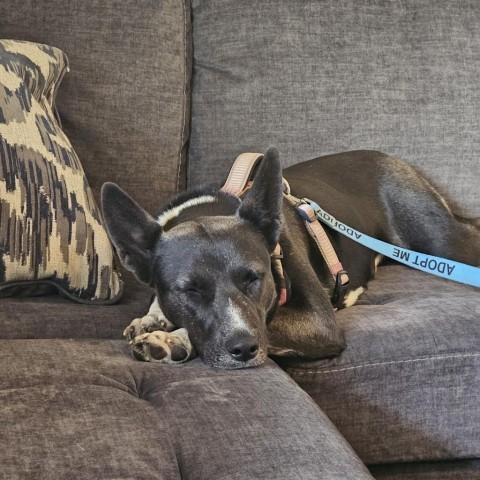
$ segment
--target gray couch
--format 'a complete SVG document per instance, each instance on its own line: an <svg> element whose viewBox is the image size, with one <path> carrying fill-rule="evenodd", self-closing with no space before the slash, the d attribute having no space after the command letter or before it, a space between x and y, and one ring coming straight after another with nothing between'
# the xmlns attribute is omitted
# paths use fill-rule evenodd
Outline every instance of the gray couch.
<svg viewBox="0 0 480 480"><path fill-rule="evenodd" d="M349 345L338 358L313 362L292 362L278 366L271 362L260 368L234 372L214 371L196 360L179 367L163 366L135 361L120 333L130 320L143 314L152 293L125 274L126 290L121 302L113 306L80 306L57 296L0 300L0 425L0 477L6 479L68 478L203 479L359 479L480 479L480 291L394 265L383 266L357 306L337 313ZM0 37L49 43L66 51L72 69L63 81L56 101L64 129L74 145L97 197L103 181L116 181L152 213L173 194L188 185L222 180L237 153L278 145L285 166L323 154L360 148L377 149L406 159L435 181L465 215L480 216L480 86L480 3L473 0L337 1L255 0L162 0L139 2L4 0L0 5Z"/></svg>

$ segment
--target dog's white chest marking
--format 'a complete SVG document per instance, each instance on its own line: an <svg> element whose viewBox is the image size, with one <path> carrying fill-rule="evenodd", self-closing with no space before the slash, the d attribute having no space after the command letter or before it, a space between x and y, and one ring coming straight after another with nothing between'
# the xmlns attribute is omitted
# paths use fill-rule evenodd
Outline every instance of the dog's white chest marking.
<svg viewBox="0 0 480 480"><path fill-rule="evenodd" d="M147 315L151 315L160 318L164 318L164 316L159 304L158 299L159 298L155 297L153 302L150 307Z"/></svg>
<svg viewBox="0 0 480 480"><path fill-rule="evenodd" d="M170 221L179 216L182 211L190 207L202 204L209 203L213 203L217 201L217 197L209 195L203 195L189 200L164 212L157 217L157 222L162 228Z"/></svg>

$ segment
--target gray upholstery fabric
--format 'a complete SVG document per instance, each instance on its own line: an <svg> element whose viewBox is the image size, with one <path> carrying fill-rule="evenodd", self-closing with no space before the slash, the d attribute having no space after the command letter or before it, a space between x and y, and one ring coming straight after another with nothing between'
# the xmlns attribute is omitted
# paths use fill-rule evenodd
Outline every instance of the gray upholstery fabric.
<svg viewBox="0 0 480 480"><path fill-rule="evenodd" d="M215 371L196 361L175 367L139 362L130 357L128 344L122 341L66 340L0 340L0 374L1 426L0 443L2 474L7 479L73 478L77 479L110 478L209 480L224 479L268 479L293 478L301 480L332 479L372 479L358 458L314 402L289 379L287 375L271 363L257 369L229 372Z"/></svg>
<svg viewBox="0 0 480 480"><path fill-rule="evenodd" d="M71 72L66 76L58 93L57 105L62 119L63 126L81 161L91 186L97 195L103 182L116 181L152 213L158 209L160 204L184 185L184 165L188 131L191 60L190 9L188 0L167 0L139 3L131 0L111 3L98 0L65 3L61 0L29 0L23 1L3 0L0 5L0 37L41 42L63 49L69 59Z"/></svg>
<svg viewBox="0 0 480 480"><path fill-rule="evenodd" d="M189 180L192 185L207 181L223 179L235 157L243 151L262 151L271 143L279 148L285 166L325 154L357 149L375 149L399 157L418 167L458 202L464 213L480 216L480 197L477 190L480 179L480 88L478 80L480 65L480 32L478 25L480 2L473 0L408 0L326 1L267 0L260 2L253 0L193 0L194 65Z"/></svg>
<svg viewBox="0 0 480 480"><path fill-rule="evenodd" d="M477 3L438 1L377 2L264 0L195 2L196 73L191 175L191 183L222 178L237 152L278 144L288 163L321 154L360 147L380 149L417 162L455 196L466 210L478 214L478 197L471 193L478 170L474 147L478 142L478 87L472 72L478 71ZM90 308L53 297L0 301L0 466L0 476L10 479L69 478L204 479L370 479L359 459L317 406L272 363L258 369L233 372L214 371L195 361L176 368L133 361L128 344L119 338L126 323L144 313L150 291L129 281L119 306ZM113 179L152 212L182 184L185 146L188 139L190 54L188 1L122 2L85 1L81 2L3 0L0 5L0 36L45 42L64 49L73 67L61 88L57 102L63 122L96 192L103 181ZM373 284L364 305L340 313L350 346L339 359L295 368L295 378L314 395L364 458L373 463L469 455L478 445L478 424L472 404L478 373L478 329L478 305L467 290L387 267L382 272L383 285ZM435 309L421 295L422 291L434 292ZM420 328L418 308L423 307L427 324ZM377 466L371 470L385 477L385 470Z"/></svg>
<svg viewBox="0 0 480 480"><path fill-rule="evenodd" d="M147 313L151 298L153 293L151 289L140 284L130 276L125 275L126 285L121 299L117 304L108 306L75 304L71 301L58 295L50 295L26 298L0 298L0 339L34 339L69 338L121 339L123 331L132 320Z"/></svg>
<svg viewBox="0 0 480 480"><path fill-rule="evenodd" d="M398 265L381 267L375 281L371 282L367 293L359 299L361 304L338 312L338 319L346 335L347 349L336 359L300 364L287 370L294 378L317 402L366 464L460 459L480 457L480 415L479 402L480 380L480 290L436 278Z"/></svg>
<svg viewBox="0 0 480 480"><path fill-rule="evenodd" d="M468 459L466 460L435 462L426 462L371 466L370 470L376 480L474 480L480 479L480 460L474 460Z"/></svg>

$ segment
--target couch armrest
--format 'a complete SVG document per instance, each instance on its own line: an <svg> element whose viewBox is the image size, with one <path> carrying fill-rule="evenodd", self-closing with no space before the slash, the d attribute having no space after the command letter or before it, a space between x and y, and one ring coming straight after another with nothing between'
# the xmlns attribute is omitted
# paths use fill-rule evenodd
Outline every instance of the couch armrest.
<svg viewBox="0 0 480 480"><path fill-rule="evenodd" d="M183 479L298 479L361 479L372 478L360 460L329 420L304 391L299 388L280 368L270 361L260 368L236 371L224 371L207 368L198 359L177 368L162 368L162 375L148 377L148 392L143 392L142 398L154 406L160 416L166 417L171 431L171 439Z"/></svg>

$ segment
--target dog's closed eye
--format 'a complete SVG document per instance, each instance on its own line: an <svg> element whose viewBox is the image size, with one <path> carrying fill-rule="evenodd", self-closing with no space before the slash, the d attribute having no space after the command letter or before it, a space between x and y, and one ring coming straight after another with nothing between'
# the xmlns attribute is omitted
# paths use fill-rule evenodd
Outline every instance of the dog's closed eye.
<svg viewBox="0 0 480 480"><path fill-rule="evenodd" d="M203 295L202 291L197 288L193 287L190 287L183 290L183 293L189 297L195 300L201 300L203 299Z"/></svg>
<svg viewBox="0 0 480 480"><path fill-rule="evenodd" d="M255 295L261 289L262 281L263 283L264 273L257 272L253 271L247 271L243 273L241 277L240 288L245 294L250 295Z"/></svg>
<svg viewBox="0 0 480 480"><path fill-rule="evenodd" d="M215 295L215 288L214 284L206 279L201 280L189 281L182 282L176 286L176 291L190 301L197 303L204 302L208 302L212 301Z"/></svg>

